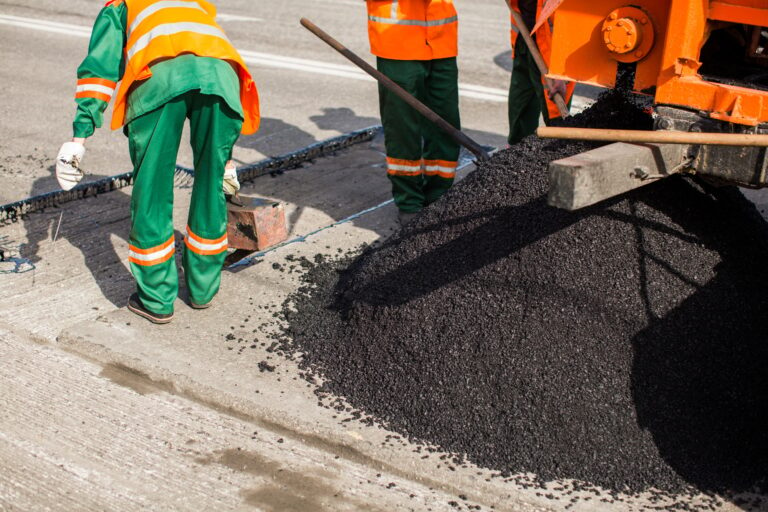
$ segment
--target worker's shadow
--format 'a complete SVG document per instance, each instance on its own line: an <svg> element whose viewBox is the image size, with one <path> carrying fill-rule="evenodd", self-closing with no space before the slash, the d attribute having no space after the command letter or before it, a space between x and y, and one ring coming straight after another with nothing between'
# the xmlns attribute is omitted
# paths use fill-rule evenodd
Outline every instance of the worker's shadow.
<svg viewBox="0 0 768 512"><path fill-rule="evenodd" d="M675 198L666 194L645 196L648 204L669 216L691 235L719 255L721 262L715 269L715 276L670 312L658 318L653 312L655 300L652 289L645 290L650 326L635 337L632 387L639 424L652 435L661 455L680 476L700 490L720 494L746 510L768 510L768 496L764 495L768 478L768 296L768 230L754 207L734 189L726 189L715 196L695 193L679 188ZM762 487L762 492L754 493L756 483Z"/></svg>
<svg viewBox="0 0 768 512"><path fill-rule="evenodd" d="M127 253L118 254L113 238L128 240L130 229L130 195L120 189L98 197L93 197L55 209L25 216L22 221L26 232L26 241L20 248L21 255L36 264L42 260L40 249L44 241L51 240L57 244L65 241L80 251L83 261L105 298L118 308L125 306L129 295L135 288L135 282L127 266ZM32 195L50 190L50 178L41 178L33 184ZM177 242L176 266L180 267L180 257L182 233L175 230L175 238ZM186 188L191 186L191 181L177 176L176 188ZM57 250L55 246L46 251L45 258L57 258ZM56 170L52 165L49 169L54 174ZM182 279L180 287L184 288Z"/></svg>
<svg viewBox="0 0 768 512"><path fill-rule="evenodd" d="M117 308L124 307L130 294L135 290L135 281L127 266L127 253L117 253L113 238L128 240L130 229L130 194L117 190L98 197L89 198L77 203L77 209L64 206L60 209L31 214L23 218L27 241L20 248L21 255L34 263L39 263L42 259L40 248L43 242L50 240L60 244L65 241L79 250L85 264L104 297ZM179 276L183 275L180 262L183 234L177 230L174 234L176 241L176 260ZM40 178L33 187L32 195L38 190L50 190L50 178ZM191 186L191 180L177 178L176 186L183 188ZM46 252L46 258L57 258L55 246ZM180 280L181 295L186 293L182 278ZM52 165L50 171L55 172Z"/></svg>
<svg viewBox="0 0 768 512"><path fill-rule="evenodd" d="M111 239L115 237L126 240L130 229L130 195L122 191L118 190L97 198L91 198L78 202L77 212L66 205L59 209L32 214L24 217L23 221L26 232L26 241L21 248L21 255L34 263L41 262L40 247L44 241L55 239L57 244L65 241L80 251L83 261L106 299L117 307L124 307L133 285L133 279L124 264L125 254L119 256ZM41 194L50 190L50 177L38 179L33 185L31 195ZM56 246L46 251L46 258L56 258ZM48 171L55 174L55 169L52 165Z"/></svg>
<svg viewBox="0 0 768 512"><path fill-rule="evenodd" d="M382 169L367 168L351 161L352 167L324 158L317 161L323 164L322 171L310 160L298 168L272 174L243 183L243 194L268 196L295 206L290 208L287 220L291 234L308 209L320 210L336 222L384 201L388 198L390 187L383 165L384 159L382 155ZM236 146L255 150L269 157L281 156L320 142L317 137L303 129L279 119L266 117L262 119L260 130L254 135L240 138ZM324 108L320 114L309 118L319 129L330 132L329 137L380 124L377 118L358 116L350 108ZM254 162L237 162L241 168ZM356 219L355 223L365 221Z"/></svg>
<svg viewBox="0 0 768 512"><path fill-rule="evenodd" d="M371 150L374 158L364 166L353 159L345 160L345 151L338 152L339 160L332 160L333 156L319 160L323 165L319 172L310 161L305 164L305 168L274 175L272 180L261 178L244 184L244 193L269 196L296 205L288 219L289 229L293 228L308 208L320 210L335 221L340 221L391 199L391 184L386 174L385 151L383 133L363 145ZM319 142L316 137L304 130L281 120L267 117L262 119L262 126L255 135L240 138L237 146L253 149L270 156L276 156ZM309 118L319 129L329 132L329 137L379 125L380 119L373 117L360 116L348 107L335 108L323 108L320 114ZM391 226L378 222L376 216L362 216L351 221L355 226L375 232L382 236L391 235ZM505 143L505 138L485 132L467 131L471 136L497 144ZM237 162L241 167L252 162Z"/></svg>

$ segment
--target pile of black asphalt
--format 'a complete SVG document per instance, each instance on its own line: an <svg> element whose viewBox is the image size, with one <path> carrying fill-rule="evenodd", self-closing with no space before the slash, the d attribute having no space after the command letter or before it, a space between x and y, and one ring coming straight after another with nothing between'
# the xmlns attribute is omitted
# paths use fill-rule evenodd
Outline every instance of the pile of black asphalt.
<svg viewBox="0 0 768 512"><path fill-rule="evenodd" d="M283 350L299 354L308 374L322 376L321 394L333 394L386 427L506 476L534 473L536 483L571 480L616 493L717 494L728 496L762 489L768 466L768 229L756 210L736 189L713 189L683 177L669 178L582 211L568 212L546 206L548 162L590 149L590 144L530 138L496 154L398 233L351 259L321 263L307 273L303 288L286 303ZM620 95L612 94L569 122L573 126L651 129L651 117Z"/></svg>

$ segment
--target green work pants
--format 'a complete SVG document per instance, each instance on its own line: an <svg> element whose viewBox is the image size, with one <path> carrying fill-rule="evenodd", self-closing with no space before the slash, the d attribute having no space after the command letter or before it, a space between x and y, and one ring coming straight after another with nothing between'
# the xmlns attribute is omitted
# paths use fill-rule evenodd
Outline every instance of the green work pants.
<svg viewBox="0 0 768 512"><path fill-rule="evenodd" d="M545 124L549 124L548 111L544 94L544 87L541 81L541 75L524 41L520 40L515 46L515 54L510 86L508 103L509 131L508 143L512 145L535 132L539 124L539 116L543 116Z"/></svg>
<svg viewBox="0 0 768 512"><path fill-rule="evenodd" d="M454 180L460 149L457 143L392 92L380 85L379 90L381 120L384 128L388 176L392 184L394 201L400 210L410 213L416 212L440 198L451 186ZM439 59L426 61L378 59L377 64L379 70L454 126L460 128L458 88L458 71L456 58Z"/></svg>
<svg viewBox="0 0 768 512"><path fill-rule="evenodd" d="M126 127L131 158L134 166L134 183L131 202L131 229L129 243L129 259L132 272L136 280L139 298L146 309L161 314L171 313L178 293L178 276L174 258L175 242L173 223L173 186L176 161L185 119L189 118L195 173L183 258L184 274L191 302L202 305L210 302L219 289L221 271L227 248L226 235L227 213L222 185L225 164L231 157L232 149L239 136L243 119L230 109L220 97L193 90L179 96L160 107L131 121Z"/></svg>

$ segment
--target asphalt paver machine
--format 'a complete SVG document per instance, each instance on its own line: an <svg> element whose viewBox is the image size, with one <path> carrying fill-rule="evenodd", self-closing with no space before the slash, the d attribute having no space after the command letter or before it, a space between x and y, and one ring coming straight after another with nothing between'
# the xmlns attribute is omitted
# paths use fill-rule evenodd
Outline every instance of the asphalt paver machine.
<svg viewBox="0 0 768 512"><path fill-rule="evenodd" d="M579 129L562 129L560 135L541 128L541 136L621 141L550 164L550 204L570 210L581 208L676 173L693 173L717 182L758 188L768 186L768 157L766 151L768 126L768 0L635 0L630 3L620 0L549 0L543 8L555 14L549 76L608 88L623 87L652 98L654 114L654 131L639 134L628 131L607 134L597 130L592 135L574 136Z"/></svg>

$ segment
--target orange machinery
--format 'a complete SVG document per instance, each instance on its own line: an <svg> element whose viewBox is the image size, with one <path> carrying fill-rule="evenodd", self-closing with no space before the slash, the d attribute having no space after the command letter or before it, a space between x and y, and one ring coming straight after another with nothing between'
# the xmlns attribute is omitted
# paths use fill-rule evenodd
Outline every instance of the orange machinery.
<svg viewBox="0 0 768 512"><path fill-rule="evenodd" d="M732 133L768 133L768 0L630 0L548 0L544 10L555 8L553 38L549 76L612 88L616 86L619 71L634 77L629 87L636 92L653 97L656 117L655 128L661 130ZM659 176L680 171L692 172L730 183L756 187L768 186L768 161L764 147L689 146L681 152L672 151L666 157L667 168L654 168L639 174Z"/></svg>

